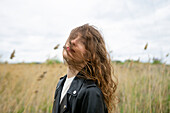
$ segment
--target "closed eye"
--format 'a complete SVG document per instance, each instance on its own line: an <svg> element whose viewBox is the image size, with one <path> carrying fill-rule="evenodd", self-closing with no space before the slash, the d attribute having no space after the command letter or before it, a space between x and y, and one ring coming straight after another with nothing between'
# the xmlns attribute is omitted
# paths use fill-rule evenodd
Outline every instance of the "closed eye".
<svg viewBox="0 0 170 113"><path fill-rule="evenodd" d="M82 44L86 44L86 42L85 41L81 41Z"/></svg>

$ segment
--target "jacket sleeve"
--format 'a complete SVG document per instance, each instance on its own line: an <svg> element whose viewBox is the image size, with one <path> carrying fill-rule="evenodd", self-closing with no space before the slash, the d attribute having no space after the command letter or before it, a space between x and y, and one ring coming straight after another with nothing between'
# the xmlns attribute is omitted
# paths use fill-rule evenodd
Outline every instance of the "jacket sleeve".
<svg viewBox="0 0 170 113"><path fill-rule="evenodd" d="M96 87L89 87L91 88L87 88L85 92L84 99L83 97L81 108L81 113L108 113L107 110L107 109L104 103L104 99L101 91Z"/></svg>

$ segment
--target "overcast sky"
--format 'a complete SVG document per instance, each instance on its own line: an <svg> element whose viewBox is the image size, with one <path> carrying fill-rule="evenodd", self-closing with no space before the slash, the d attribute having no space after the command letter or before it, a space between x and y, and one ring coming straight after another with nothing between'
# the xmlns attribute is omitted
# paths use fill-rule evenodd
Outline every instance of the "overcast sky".
<svg viewBox="0 0 170 113"><path fill-rule="evenodd" d="M149 57L152 59L154 57L158 58L162 58L164 62L170 63L170 56L166 58L166 54L170 52L170 0L83 0L85 1L77 0L0 0L0 57L1 55L0 61L7 61L12 63L17 62L44 62L47 58L51 58L56 57L62 61L62 48L72 29L78 26L88 23L91 25L95 25L100 31L104 37L107 47L108 51L112 51L112 60L119 60L123 61L127 59L132 59L136 60L140 57L140 61L148 61ZM16 53L14 59L10 60L10 55L15 48ZM59 49L55 51L53 48L58 44L60 44ZM144 51L144 47L146 43L148 43L148 47L146 51Z"/></svg>

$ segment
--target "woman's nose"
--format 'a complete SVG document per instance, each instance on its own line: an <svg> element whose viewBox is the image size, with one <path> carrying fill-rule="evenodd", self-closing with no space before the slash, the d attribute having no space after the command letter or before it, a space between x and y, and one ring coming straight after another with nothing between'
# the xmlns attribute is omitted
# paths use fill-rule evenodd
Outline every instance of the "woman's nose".
<svg viewBox="0 0 170 113"><path fill-rule="evenodd" d="M70 41L72 45L76 45L76 39L74 39Z"/></svg>

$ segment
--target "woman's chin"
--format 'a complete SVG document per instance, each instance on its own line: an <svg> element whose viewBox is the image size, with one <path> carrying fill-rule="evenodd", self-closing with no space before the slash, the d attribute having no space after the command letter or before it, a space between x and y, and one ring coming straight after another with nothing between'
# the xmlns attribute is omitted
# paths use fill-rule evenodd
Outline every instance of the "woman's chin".
<svg viewBox="0 0 170 113"><path fill-rule="evenodd" d="M71 55L66 54L68 53L63 53L63 58L67 61L73 60L72 59L71 57L74 57Z"/></svg>

